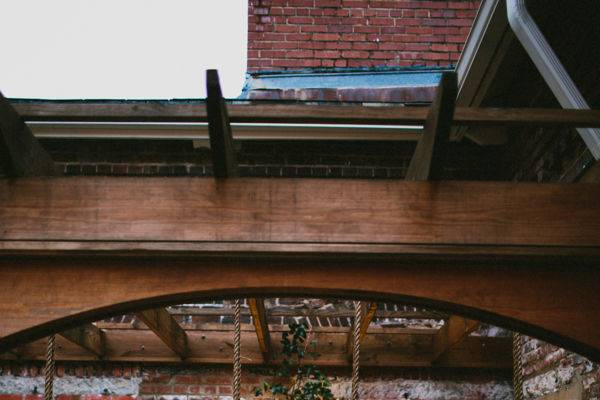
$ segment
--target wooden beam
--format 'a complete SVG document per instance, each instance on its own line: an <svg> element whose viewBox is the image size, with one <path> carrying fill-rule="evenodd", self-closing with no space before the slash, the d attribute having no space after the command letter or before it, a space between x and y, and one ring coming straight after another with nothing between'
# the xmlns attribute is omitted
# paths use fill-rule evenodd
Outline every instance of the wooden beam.
<svg viewBox="0 0 600 400"><path fill-rule="evenodd" d="M600 359L599 317L596 311L600 305L597 283L600 276L596 262L586 266L570 258L567 269L560 259L541 262L523 261L513 257L504 263L494 256L492 265L481 261L465 260L453 261L451 257L437 258L438 262L412 257L387 262L379 257L327 257L321 258L296 256L279 259L271 256L250 260L242 256L215 259L163 257L150 253L136 257L24 257L1 257L0 265L0 352L82 323L131 312L145 306L158 307L169 304L208 300L224 296L246 297L285 294L289 296L323 294L330 296L371 298L385 303L409 299L415 304L463 314L494 325L516 330L577 352L593 360ZM52 301L40 302L35 293L45 293ZM346 358L346 329L340 351ZM547 293L569 293L569 296L547 296ZM251 331L253 344L258 349L256 334Z"/></svg>
<svg viewBox="0 0 600 400"><path fill-rule="evenodd" d="M50 155L46 152L8 100L0 92L0 159L1 167L7 175L15 177L38 176L53 176L60 175Z"/></svg>
<svg viewBox="0 0 600 400"><path fill-rule="evenodd" d="M453 117L457 90L457 82L456 73L452 72L445 72L442 75L434 102L431 104L424 127L424 131L422 136L418 142L415 152L411 160L405 179L410 181L439 180L443 177L443 163L449 140Z"/></svg>
<svg viewBox="0 0 600 400"><path fill-rule="evenodd" d="M337 105L274 104L264 104L254 101L250 104L228 104L227 109L230 122L243 123L296 123L402 125L423 125L427 119L428 107ZM135 101L109 103L103 102L68 103L44 101L34 102L29 101L25 103L13 102L13 106L26 121L151 122L208 122L205 101L189 102ZM600 127L600 110L541 109L537 108L478 108L456 107L452 125L461 126L533 126Z"/></svg>
<svg viewBox="0 0 600 400"><path fill-rule="evenodd" d="M328 247L347 254L370 250L380 253L416 252L435 252L429 246L438 246L441 253L464 254L545 255L559 255L568 249L570 255L593 255L600 246L600 186L592 184L536 184L501 182L424 182L345 180L327 180L326 186L320 179L277 179L237 178L218 183L211 179L173 178L70 177L48 179L0 180L0 247L5 251L38 248L47 250L128 250L213 251L272 250L276 252L313 251L319 253Z"/></svg>
<svg viewBox="0 0 600 400"><path fill-rule="evenodd" d="M458 316L453 315L447 320L445 325L441 328L440 328L433 341L432 363L436 362L447 352L453 347L466 339L469 335L471 333L479 327L479 322Z"/></svg>
<svg viewBox="0 0 600 400"><path fill-rule="evenodd" d="M248 300L249 307L256 333L260 349L265 363L269 363L272 357L272 348L266 310L264 304L264 299L250 298Z"/></svg>
<svg viewBox="0 0 600 400"><path fill-rule="evenodd" d="M431 345L437 330L431 329L389 328L371 327L361 343L361 367L369 368L402 367L413 367L424 368L431 367ZM181 363L180 358L172 352L149 329L106 329L107 353L102 362L165 363ZM446 368L490 368L496 370L510 370L511 363L510 338L471 337L451 350L434 366ZM201 330L186 330L189 337L190 355L185 361L186 365L211 364L231 365L232 352L232 325L208 324ZM311 345L308 350L306 362L320 366L346 367L350 365L345 352L347 327L312 327L311 332ZM241 340L242 344L242 362L246 365L265 365L257 340L253 324L242 324ZM97 361L93 355L61 337L57 336L56 359L60 361ZM23 346L20 359L24 361L45 359L45 347L43 339ZM281 363L282 343L273 340L274 357L271 361L272 366ZM271 325L272 334L279 336L290 328L284 325ZM0 355L0 360L15 358L12 354Z"/></svg>
<svg viewBox="0 0 600 400"><path fill-rule="evenodd" d="M206 76L207 94L206 106L207 110L207 116L209 127L209 134L213 164L214 176L218 178L233 177L238 176L237 167L237 163L228 113L226 103L223 99L217 70L207 70Z"/></svg>
<svg viewBox="0 0 600 400"><path fill-rule="evenodd" d="M72 342L87 350L101 358L105 355L106 351L105 335L104 332L93 324L85 324L62 332L61 331L60 335Z"/></svg>
<svg viewBox="0 0 600 400"><path fill-rule="evenodd" d="M364 313L359 331L359 341L363 341L362 340L366 334L370 324L374 317L377 310L377 302L363 302L363 311ZM351 327L347 338L346 347L346 351L349 357L353 352L353 328Z"/></svg>
<svg viewBox="0 0 600 400"><path fill-rule="evenodd" d="M258 296L324 293L375 301L407 302L423 308L434 308L517 330L592 356L600 346L600 318L594 311L600 307L600 294L597 289L600 255L600 187L595 184L552 184L328 180L260 179L230 179L220 183L212 179L176 178L84 178L68 178L0 180L0 277L0 348L115 314L221 296ZM570 296L548 297L541 294L570 292ZM42 302L36 294L43 293L52 301Z"/></svg>
<svg viewBox="0 0 600 400"><path fill-rule="evenodd" d="M163 342L169 348L183 360L189 356L188 341L187 334L169 313L163 308L157 308L136 313L137 317L149 327Z"/></svg>

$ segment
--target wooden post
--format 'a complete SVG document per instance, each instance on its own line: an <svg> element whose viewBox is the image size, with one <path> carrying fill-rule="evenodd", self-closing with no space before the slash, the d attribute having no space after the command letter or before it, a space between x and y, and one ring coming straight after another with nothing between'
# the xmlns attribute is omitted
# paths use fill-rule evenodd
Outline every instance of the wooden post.
<svg viewBox="0 0 600 400"><path fill-rule="evenodd" d="M55 166L51 157L44 149L34 136L23 120L4 96L0 92L0 162L7 175L15 177L40 176L54 176L61 175Z"/></svg>
<svg viewBox="0 0 600 400"><path fill-rule="evenodd" d="M444 72L442 76L434 102L431 105L425 122L423 135L419 141L407 172L406 179L412 181L441 180L443 172L443 162L447 149L454 112L457 93L457 80L456 73L452 72Z"/></svg>
<svg viewBox="0 0 600 400"><path fill-rule="evenodd" d="M234 177L238 175L237 168L237 163L228 113L224 99L223 99L217 70L207 70L206 76L207 92L207 116L209 127L209 132L214 174L216 178Z"/></svg>

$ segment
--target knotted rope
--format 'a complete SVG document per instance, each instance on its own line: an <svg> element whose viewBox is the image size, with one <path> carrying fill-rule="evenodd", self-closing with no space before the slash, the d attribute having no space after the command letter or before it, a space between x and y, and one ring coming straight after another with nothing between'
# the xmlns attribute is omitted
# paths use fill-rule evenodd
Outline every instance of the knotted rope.
<svg viewBox="0 0 600 400"><path fill-rule="evenodd" d="M46 357L46 362L44 370L45 380L44 396L44 400L53 400L53 387L55 371L55 335L48 336L48 341Z"/></svg>
<svg viewBox="0 0 600 400"><path fill-rule="evenodd" d="M362 323L362 319L363 315L362 310L363 306L361 301L355 301L355 315L353 331L353 345L352 368L352 400L359 400L359 378L360 356L360 331Z"/></svg>
<svg viewBox="0 0 600 400"><path fill-rule="evenodd" d="M523 370L522 363L521 359L523 350L523 342L522 337L520 333L514 332L513 335L513 378L514 400L523 400Z"/></svg>
<svg viewBox="0 0 600 400"><path fill-rule="evenodd" d="M241 309L240 300L236 298L234 305L234 332L233 361L233 391L233 400L240 400L241 374L241 321L240 323L241 315Z"/></svg>

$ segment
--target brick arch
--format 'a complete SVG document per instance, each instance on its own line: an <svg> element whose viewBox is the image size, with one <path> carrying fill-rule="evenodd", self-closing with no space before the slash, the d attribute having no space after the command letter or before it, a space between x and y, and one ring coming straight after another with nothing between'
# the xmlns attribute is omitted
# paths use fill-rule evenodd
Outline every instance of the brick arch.
<svg viewBox="0 0 600 400"><path fill-rule="evenodd" d="M454 262L450 259L425 262L393 259L319 256L291 257L256 256L250 257L189 259L161 257L80 257L18 258L12 261L0 260L0 351L76 325L114 315L156 306L213 298L248 296L304 295L345 297L409 303L444 310L529 334L582 354L594 360L599 360L600 339L597 334L599 326L597 311L600 305L592 266L570 266L529 263L526 269L510 264L473 261Z"/></svg>

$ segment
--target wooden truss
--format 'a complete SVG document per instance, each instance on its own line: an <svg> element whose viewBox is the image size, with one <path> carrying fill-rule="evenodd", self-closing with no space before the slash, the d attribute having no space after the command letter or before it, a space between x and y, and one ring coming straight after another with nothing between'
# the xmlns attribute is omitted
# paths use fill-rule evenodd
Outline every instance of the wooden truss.
<svg viewBox="0 0 600 400"><path fill-rule="evenodd" d="M454 109L455 77L444 78L436 100L429 110L404 108L319 108L287 105L279 107L237 106L227 109L218 91L213 91L207 103L208 115L191 106L173 110L115 105L20 105L16 108L29 119L38 119L161 120L208 119L217 178L22 178L30 174L11 170L19 179L0 179L0 352L66 329L74 330L64 335L97 355L104 355L102 343L111 343L111 333L89 323L111 315L135 312L178 359L209 360L194 344L193 334L180 327L161 306L216 297L249 297L254 321L254 344L261 363L271 360L274 352L260 297L283 295L321 295L356 298L372 302L385 301L410 303L455 314L441 331L432 336L425 363L442 362L476 327L471 318L531 334L600 361L600 294L598 290L600 251L600 187L596 184L528 184L489 182L437 182L451 123L528 123L600 126L597 112ZM239 120L347 122L425 122L425 129L408 173L411 181L330 180L237 178L229 121L235 117ZM10 155L9 160L27 160L21 155L42 152L31 135L24 143L18 135L30 135L7 102L3 98L3 147ZM346 331L343 339L335 339L346 358ZM368 323L362 330L366 344L369 340Z"/></svg>

